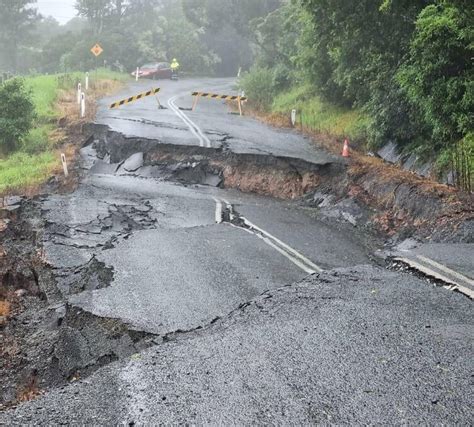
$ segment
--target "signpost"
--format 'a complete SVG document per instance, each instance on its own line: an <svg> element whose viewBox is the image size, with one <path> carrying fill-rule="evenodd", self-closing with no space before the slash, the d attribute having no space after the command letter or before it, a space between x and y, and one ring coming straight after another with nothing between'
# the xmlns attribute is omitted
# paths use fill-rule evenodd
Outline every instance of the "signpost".
<svg viewBox="0 0 474 427"><path fill-rule="evenodd" d="M104 51L102 47L98 44L97 44L92 47L91 51L94 55L96 58L100 56L103 52Z"/></svg>
<svg viewBox="0 0 474 427"><path fill-rule="evenodd" d="M96 73L95 80L97 81L98 76L97 75L97 71L98 67L97 64L98 58L104 51L100 44L96 43L91 49L92 54L96 57Z"/></svg>

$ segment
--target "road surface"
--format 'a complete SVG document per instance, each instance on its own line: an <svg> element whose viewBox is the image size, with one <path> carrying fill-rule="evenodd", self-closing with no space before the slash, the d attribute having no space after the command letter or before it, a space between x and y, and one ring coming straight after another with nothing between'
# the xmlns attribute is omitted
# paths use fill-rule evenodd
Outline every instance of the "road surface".
<svg viewBox="0 0 474 427"><path fill-rule="evenodd" d="M472 392L474 311L469 297L432 285L406 272L392 272L374 262L378 242L349 223L321 217L318 211L294 202L278 200L205 185L189 185L146 175L140 152L123 164L107 165L107 158L99 160L92 145L82 150L86 170L79 186L72 194L47 196L41 204L48 224L44 239L46 258L55 269L59 288L70 305L100 317L119 319L132 329L158 335L162 342L144 352L101 368L93 375L0 415L0 423L49 425L59 423L147 425L183 423L196 424L389 424L469 424L473 420ZM342 162L317 148L297 133L273 129L252 119L229 114L223 102L202 100L194 113L185 109L191 107L191 91L235 92L231 79L198 79L161 83L160 103L168 109L158 109L156 99L149 98L114 111L106 107L113 101L151 88L152 82L133 83L120 95L102 101L96 121L129 138L143 138L158 144L220 149L239 154L255 154L298 159L318 165ZM93 262L96 270L84 269Z"/></svg>

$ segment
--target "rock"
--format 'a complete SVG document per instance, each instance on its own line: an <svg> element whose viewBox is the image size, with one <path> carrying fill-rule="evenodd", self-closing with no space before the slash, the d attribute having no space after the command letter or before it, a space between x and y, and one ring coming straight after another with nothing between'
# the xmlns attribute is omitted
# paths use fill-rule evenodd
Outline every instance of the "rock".
<svg viewBox="0 0 474 427"><path fill-rule="evenodd" d="M388 162L393 164L397 163L401 160L402 156L398 152L397 146L394 142L389 142L389 143L382 147L377 153L381 158Z"/></svg>
<svg viewBox="0 0 474 427"><path fill-rule="evenodd" d="M143 166L144 162L144 154L141 152L135 154L131 156L123 163L122 168L123 169L128 172L134 172L141 168Z"/></svg>
<svg viewBox="0 0 474 427"><path fill-rule="evenodd" d="M396 246L396 250L401 251L409 251L416 248L418 245L419 247L419 243L416 239L412 238L408 238Z"/></svg>
<svg viewBox="0 0 474 427"><path fill-rule="evenodd" d="M27 291L24 289L20 289L16 291L15 292L15 296L19 298L21 298L27 295Z"/></svg>

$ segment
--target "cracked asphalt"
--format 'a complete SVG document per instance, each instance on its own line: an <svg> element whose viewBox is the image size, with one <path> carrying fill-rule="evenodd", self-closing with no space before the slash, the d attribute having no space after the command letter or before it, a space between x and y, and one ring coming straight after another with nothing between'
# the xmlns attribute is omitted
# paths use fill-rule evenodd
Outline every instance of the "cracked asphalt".
<svg viewBox="0 0 474 427"><path fill-rule="evenodd" d="M125 425L181 424L205 425L304 424L469 425L474 414L472 403L473 370L472 347L474 319L471 302L460 295L441 289L431 289L422 281L411 276L369 266L360 266L355 268L336 270L306 279L294 285L265 293L207 328L183 334L121 362L109 365L85 380L51 392L37 401L25 404L13 412L0 414L0 421L10 425L25 424L45 425L60 424Z"/></svg>
<svg viewBox="0 0 474 427"><path fill-rule="evenodd" d="M246 425L265 424L471 424L474 414L472 402L474 319L473 303L463 295L434 286L407 273L389 271L374 262L378 241L353 223L320 215L319 211L299 204L205 185L175 181L146 161L146 151L123 155L130 147L100 154L93 145L82 149L84 176L72 194L47 196L40 202L46 225L44 237L45 257L54 270L58 287L68 305L98 318L117 319L133 330L155 335L153 347L102 367L89 377L49 391L41 398L0 414L0 425L90 424L94 425L213 424ZM202 100L196 112L184 111L210 141L213 148L231 153L299 159L319 166L341 161L311 146L309 141L293 132L272 129L253 120L227 114L223 103ZM96 121L127 137L120 144L127 144L130 138L143 138L150 145L199 146L202 142L172 110L159 110L153 98L113 111L105 107L122 94L102 101ZM178 94L177 105L188 108L191 90L234 91L231 79L203 79L164 83L159 99L163 105ZM142 91L154 82L132 83L123 96ZM259 227L252 231L240 225L245 220ZM324 272L309 276L308 265Z"/></svg>

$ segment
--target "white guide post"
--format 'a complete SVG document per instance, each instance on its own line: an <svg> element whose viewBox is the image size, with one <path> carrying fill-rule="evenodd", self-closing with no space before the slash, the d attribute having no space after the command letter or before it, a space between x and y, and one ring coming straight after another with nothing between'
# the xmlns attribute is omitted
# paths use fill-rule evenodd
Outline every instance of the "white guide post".
<svg viewBox="0 0 474 427"><path fill-rule="evenodd" d="M65 177L67 178L69 174L68 171L68 169L66 157L64 153L62 153L61 156L61 160L64 172Z"/></svg>
<svg viewBox="0 0 474 427"><path fill-rule="evenodd" d="M296 124L297 110L295 109L293 109L291 113L291 121L293 128Z"/></svg>
<svg viewBox="0 0 474 427"><path fill-rule="evenodd" d="M83 91L81 94L81 109L80 107L81 113L81 118L85 118L86 108L85 94Z"/></svg>

